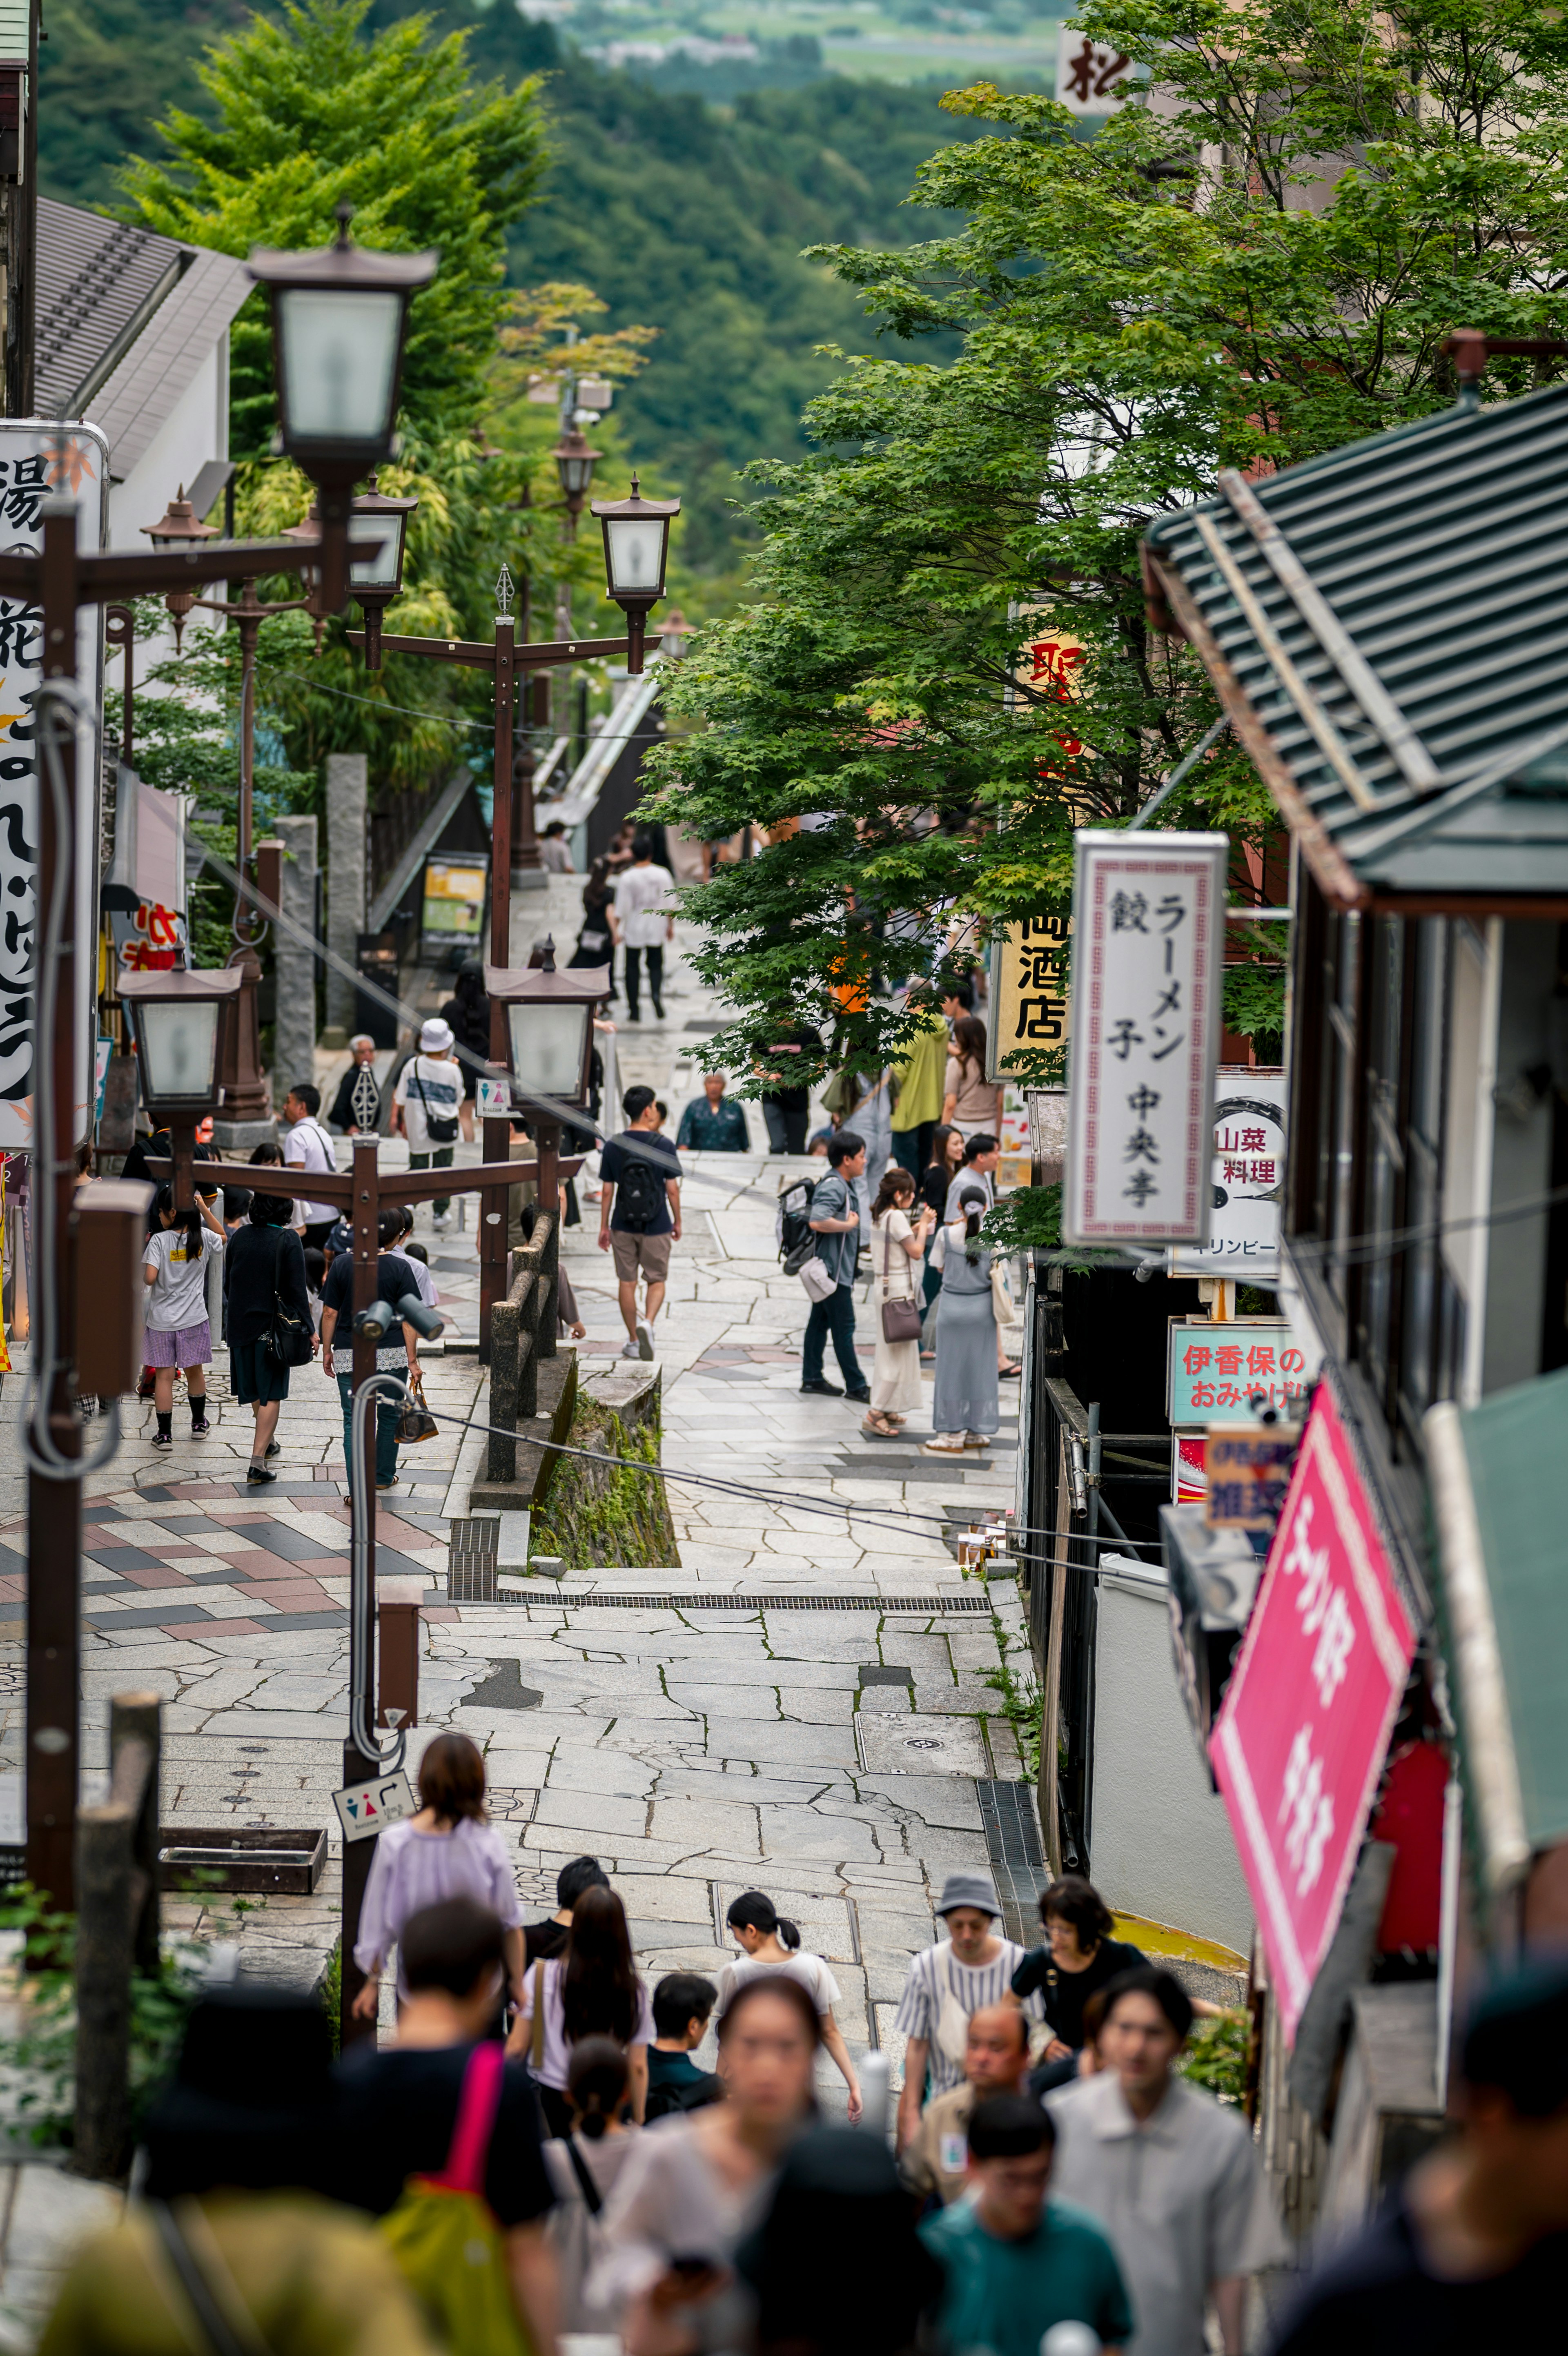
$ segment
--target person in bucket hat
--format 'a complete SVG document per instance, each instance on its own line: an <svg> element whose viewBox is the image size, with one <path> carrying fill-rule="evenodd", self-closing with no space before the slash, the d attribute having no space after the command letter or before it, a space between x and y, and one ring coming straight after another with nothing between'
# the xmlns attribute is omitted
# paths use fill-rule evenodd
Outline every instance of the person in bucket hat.
<svg viewBox="0 0 1568 2356"><path fill-rule="evenodd" d="M969 2019L979 2008L1011 2000L1011 1977L1023 1959L1024 1949L996 1930L1001 1909L992 1877L984 1870L962 1869L947 1875L936 1911L946 1935L913 1957L895 2024L908 2038L904 2087L898 2107L897 2139L900 2149L918 2131L929 2078L932 2098L962 2083Z"/></svg>
<svg viewBox="0 0 1568 2356"><path fill-rule="evenodd" d="M418 1052L403 1066L393 1092L392 1130L408 1138L410 1171L452 1166L460 1127L463 1085L462 1070L453 1052L454 1034L449 1023L436 1016L422 1024ZM451 1198L443 1196L433 1203L434 1226L438 1236L447 1231Z"/></svg>

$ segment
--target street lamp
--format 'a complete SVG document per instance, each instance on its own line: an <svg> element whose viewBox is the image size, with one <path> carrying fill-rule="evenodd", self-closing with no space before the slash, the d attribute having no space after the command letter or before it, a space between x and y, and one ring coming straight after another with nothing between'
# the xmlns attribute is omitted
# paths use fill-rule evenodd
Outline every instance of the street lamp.
<svg viewBox="0 0 1568 2356"><path fill-rule="evenodd" d="M591 448L580 428L574 424L567 429L551 453L556 466L558 478L575 537L576 523L591 487L594 470L602 454Z"/></svg>
<svg viewBox="0 0 1568 2356"><path fill-rule="evenodd" d="M182 483L157 524L140 528L157 550L191 549L206 540L218 536L214 528L198 519ZM194 584L189 590L171 590L166 594L165 605L175 626L177 653L182 651L183 626L197 600L200 584Z"/></svg>
<svg viewBox="0 0 1568 2356"><path fill-rule="evenodd" d="M650 607L663 596L671 520L680 510L680 501L643 500L637 475L632 475L630 498L621 501L595 501L590 509L603 526L608 598L621 606L627 616L628 642L628 672L635 676L642 671L645 623Z"/></svg>
<svg viewBox="0 0 1568 2356"><path fill-rule="evenodd" d="M603 968L556 971L553 938L545 937L541 967L518 969L485 966L485 986L492 1002L503 1006L507 1023L510 1068L520 1094L526 1099L553 1101L582 1109L588 1101L594 1010L607 996Z"/></svg>
<svg viewBox="0 0 1568 2356"><path fill-rule="evenodd" d="M376 556L351 560L349 593L365 616L365 662L371 670L381 668L381 618L386 607L402 594L408 519L420 504L416 498L399 498L381 493L372 472L367 490L352 499L352 519L381 524L385 530ZM285 535L301 544L299 569L312 613L320 623L328 610L321 594L321 510L315 501L303 523L288 528Z"/></svg>
<svg viewBox="0 0 1568 2356"><path fill-rule="evenodd" d="M348 233L353 208L342 203L336 209L339 233L329 248L305 254L254 249L247 262L251 276L270 291L282 448L317 486L323 530L321 604L327 614L340 610L349 588L346 533L352 487L389 456L392 448L408 309L413 294L434 277L439 256L434 252L403 255L356 248Z"/></svg>
<svg viewBox="0 0 1568 2356"><path fill-rule="evenodd" d="M134 1042L144 1100L155 1128L168 1128L173 1142L173 1182L176 1208L191 1207L194 1130L218 1102L220 1054L227 1010L236 1005L244 978L239 967L197 970L155 970L123 974L116 982L121 998L132 1003L134 1013Z"/></svg>

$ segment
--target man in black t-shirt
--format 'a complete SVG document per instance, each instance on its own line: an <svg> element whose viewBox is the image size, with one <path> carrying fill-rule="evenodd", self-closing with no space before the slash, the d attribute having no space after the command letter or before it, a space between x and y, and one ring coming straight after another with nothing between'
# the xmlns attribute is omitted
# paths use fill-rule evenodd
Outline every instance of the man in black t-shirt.
<svg viewBox="0 0 1568 2356"><path fill-rule="evenodd" d="M569 1862L558 1874L556 1883L557 1911L553 1916L522 1926L526 1964L554 1958L564 1953L576 1901L589 1887L609 1888L608 1879L597 1859L585 1855Z"/></svg>
<svg viewBox="0 0 1568 2356"><path fill-rule="evenodd" d="M1466 2356L1478 2348L1528 2351L1555 2345L1568 2296L1568 1962L1558 1956L1531 1963L1496 1984L1477 2007L1465 2039L1458 2133L1414 2167L1391 2210L1316 2270L1285 2316L1273 2343L1273 2356Z"/></svg>
<svg viewBox="0 0 1568 2356"><path fill-rule="evenodd" d="M336 1381L343 1409L346 1466L350 1487L356 1473L352 1460L352 1332L354 1269L351 1251L342 1251L334 1255L322 1283L321 1364L329 1380ZM419 1286L412 1265L400 1255L385 1248L402 1233L402 1214L385 1210L380 1215L376 1298L395 1307L410 1294L419 1298ZM377 1403L375 1480L378 1490L393 1486L396 1477L398 1406L382 1398ZM390 1326L376 1351L376 1370L413 1376L418 1373L416 1332L410 1324Z"/></svg>
<svg viewBox="0 0 1568 2356"><path fill-rule="evenodd" d="M496 2021L505 1981L503 1927L494 1912L470 1898L456 1898L419 1911L404 1923L399 1943L402 1972L408 1989L394 2046L379 2051L368 2042L351 2049L338 2067L338 2116L348 2170L337 2197L376 2216L392 2211L411 2175L440 2175L446 2169L469 2055ZM542 2154L542 2129L533 2084L521 2066L506 2066L483 2179L485 2197L505 2235L514 2301L534 2349L547 2351L555 2345L556 2261L542 2222L554 2199Z"/></svg>
<svg viewBox="0 0 1568 2356"><path fill-rule="evenodd" d="M652 1088L638 1085L625 1091L622 1108L628 1127L602 1148L599 1248L613 1251L620 1310L628 1336L621 1355L651 1362L655 1353L652 1328L665 1296L671 1247L682 1234L680 1187L682 1166L674 1142L658 1132L659 1107ZM646 1283L646 1311L638 1312L637 1285L639 1270Z"/></svg>

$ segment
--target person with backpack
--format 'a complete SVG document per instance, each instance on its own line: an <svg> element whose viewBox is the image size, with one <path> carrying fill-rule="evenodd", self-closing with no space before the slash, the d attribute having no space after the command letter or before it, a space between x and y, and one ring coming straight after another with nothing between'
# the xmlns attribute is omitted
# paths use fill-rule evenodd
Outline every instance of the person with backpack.
<svg viewBox="0 0 1568 2356"><path fill-rule="evenodd" d="M506 1984L505 1929L498 1913L471 1895L459 1895L413 1912L403 1926L399 1960L407 1988L394 2044L380 2049L371 2040L352 2045L337 2067L338 2145L349 2163L339 2168L338 2198L381 2220L381 2233L448 2356L551 2356L557 2329L557 2265L546 2222L554 2199L543 2159L538 2103L525 2070L507 2062L491 2032Z"/></svg>
<svg viewBox="0 0 1568 2356"><path fill-rule="evenodd" d="M350 1488L355 1477L352 1449L353 1376L352 1321L354 1272L351 1252L336 1253L323 1282L320 1343L324 1372L338 1387L343 1414L346 1468ZM376 1298L395 1307L419 1290L413 1265L394 1249L402 1229L402 1211L392 1208L381 1212L378 1228L379 1252L376 1267ZM398 1374L413 1384L418 1378L417 1333L410 1323L390 1325L376 1346L375 1372ZM377 1489L392 1488L397 1478L397 1430L401 1408L382 1393L376 1403L375 1477Z"/></svg>
<svg viewBox="0 0 1568 2356"><path fill-rule="evenodd" d="M557 2201L548 2223L558 2270L561 2332L618 2335L622 2302L614 2297L590 2296L587 2282L606 2252L602 2213L639 2132L624 2118L629 2091L626 2051L610 2038L588 2037L574 2049L568 2072L567 2097L571 2112L571 2133L548 2140L543 2148L544 2163Z"/></svg>
<svg viewBox="0 0 1568 2356"><path fill-rule="evenodd" d="M717 1996L713 1982L695 1973L669 1974L655 1986L652 2000L656 2038L649 2051L649 2087L644 2123L650 2125L671 2113L694 2109L723 2098L723 2083L715 2073L699 2070L689 2057L704 2038Z"/></svg>
<svg viewBox="0 0 1568 2356"><path fill-rule="evenodd" d="M618 1895L606 1887L589 1886L576 1901L565 1949L559 1957L536 1960L525 1976L509 2044L511 2054L528 2058L549 2132L559 2136L571 2131L571 2107L567 2098L571 2054L585 2039L607 2036L628 2051L631 2109L639 2124L645 2108L648 2077L647 2049L654 2039L654 2022L647 1987L635 1967L624 1907Z"/></svg>
<svg viewBox="0 0 1568 2356"><path fill-rule="evenodd" d="M675 1144L658 1130L658 1105L653 1088L639 1085L627 1089L621 1103L628 1127L602 1147L599 1248L613 1252L621 1316L628 1337L620 1355L651 1362L656 1354L652 1328L665 1296L672 1244L681 1238L681 1162ZM637 1290L639 1272L645 1282L646 1306L639 1313Z"/></svg>
<svg viewBox="0 0 1568 2356"><path fill-rule="evenodd" d="M252 1406L254 1427L247 1484L270 1485L277 1477L268 1462L281 1451L275 1436L282 1403L289 1395L290 1365L280 1361L268 1344L280 1315L310 1330L312 1321L303 1247L292 1226L293 1198L257 1191L251 1194L247 1223L233 1235L226 1254L225 1325L230 1355L231 1395L236 1402Z"/></svg>
<svg viewBox="0 0 1568 2356"><path fill-rule="evenodd" d="M300 1083L292 1087L285 1100L285 1116L291 1125L282 1143L282 1162L288 1168L335 1175L337 1168L334 1141L319 1120L320 1092L314 1085ZM339 1214L337 1205L303 1198L300 1202L305 1245L321 1248Z"/></svg>
<svg viewBox="0 0 1568 2356"><path fill-rule="evenodd" d="M146 1288L145 1342L148 1361L155 1369L156 1447L172 1448L172 1418L177 1369L186 1371L192 1437L205 1437L209 1430L206 1410L207 1369L211 1356L210 1325L206 1304L207 1260L224 1249L224 1229L206 1199L198 1194L188 1213L176 1212L171 1186L160 1186L155 1203L155 1224L142 1254Z"/></svg>
<svg viewBox="0 0 1568 2356"><path fill-rule="evenodd" d="M865 1169L865 1144L857 1132L843 1128L828 1143L829 1175L817 1182L807 1219L816 1240L813 1265L802 1273L812 1301L803 1340L801 1392L843 1397L868 1407L872 1394L855 1353L854 1286L861 1226L860 1209L854 1184ZM844 1377L844 1389L826 1379L823 1371L826 1343L831 1332L838 1365Z"/></svg>
<svg viewBox="0 0 1568 2356"><path fill-rule="evenodd" d="M464 1084L461 1067L453 1055L454 1034L449 1023L439 1016L423 1023L418 1052L405 1064L393 1088L392 1133L405 1135L410 1147L409 1169L450 1168L459 1131ZM450 1197L437 1198L432 1205L435 1233L446 1234L449 1223Z"/></svg>

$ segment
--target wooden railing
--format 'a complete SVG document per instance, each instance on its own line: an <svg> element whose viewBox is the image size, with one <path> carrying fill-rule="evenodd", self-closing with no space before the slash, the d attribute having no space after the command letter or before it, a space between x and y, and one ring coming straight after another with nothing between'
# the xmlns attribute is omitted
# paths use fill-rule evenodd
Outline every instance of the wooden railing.
<svg viewBox="0 0 1568 2356"><path fill-rule="evenodd" d="M517 1427L538 1411L538 1373L540 1361L556 1355L559 1229L555 1216L537 1212L530 1241L510 1254L510 1280L505 1300L493 1304L490 1314L489 1402L488 1419L492 1430L488 1442L486 1477L494 1482L516 1478Z"/></svg>

